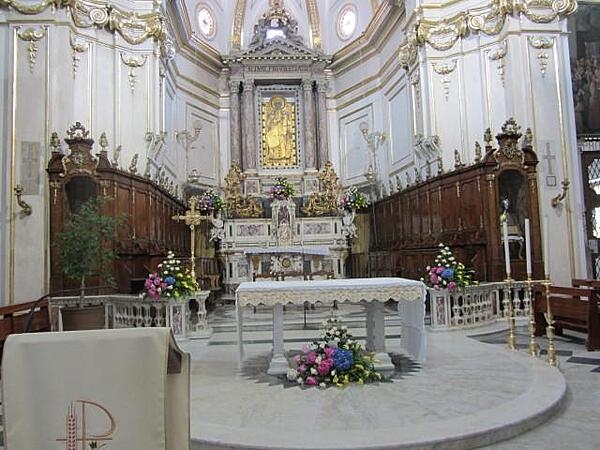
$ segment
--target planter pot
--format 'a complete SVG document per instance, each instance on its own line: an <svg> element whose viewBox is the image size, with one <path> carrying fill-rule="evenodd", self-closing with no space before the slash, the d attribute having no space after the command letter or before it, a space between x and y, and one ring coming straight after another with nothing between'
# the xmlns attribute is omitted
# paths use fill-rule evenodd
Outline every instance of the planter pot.
<svg viewBox="0 0 600 450"><path fill-rule="evenodd" d="M62 329L66 331L73 330L86 330L101 329L105 328L105 309L104 305L95 305L93 306L86 306L82 308L78 307L65 307L61 308L62 322Z"/></svg>

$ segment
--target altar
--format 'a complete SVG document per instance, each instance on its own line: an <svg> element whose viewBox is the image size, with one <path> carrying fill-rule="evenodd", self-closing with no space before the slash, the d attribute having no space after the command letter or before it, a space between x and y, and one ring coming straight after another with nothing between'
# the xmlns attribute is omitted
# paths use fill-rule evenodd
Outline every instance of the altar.
<svg viewBox="0 0 600 450"><path fill-rule="evenodd" d="M266 305L273 308L273 349L268 371L271 375L286 374L288 367L284 346L283 306L287 304L304 305L306 301L310 304L320 303L328 306L336 302L367 302L366 328L367 332L366 349L375 353L375 357L378 362L376 368L384 373L392 371L394 368L385 346L384 303L390 299L398 301L398 311L401 321L401 344L410 356L419 361L424 361L426 354L426 344L424 328L424 313L425 285L419 281L400 278L366 278L362 279L339 279L304 281L242 282L236 290L237 336L240 366L244 358L243 329L244 306Z"/></svg>

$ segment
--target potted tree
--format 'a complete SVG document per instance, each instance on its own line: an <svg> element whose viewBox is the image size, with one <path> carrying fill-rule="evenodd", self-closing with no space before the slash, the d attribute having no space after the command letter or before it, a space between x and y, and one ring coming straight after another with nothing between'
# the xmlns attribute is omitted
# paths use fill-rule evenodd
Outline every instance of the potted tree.
<svg viewBox="0 0 600 450"><path fill-rule="evenodd" d="M66 222L62 231L58 234L56 242L63 272L66 277L79 282L80 292L77 308L63 308L62 313L64 330L80 329L95 329L104 327L104 309L102 305L85 307L85 294L86 282L89 278L97 276L109 285L115 286L115 281L110 270L111 264L118 257L113 248L117 230L124 220L124 216L113 217L101 214L100 203L96 198L92 197L80 205L76 212L72 212Z"/></svg>

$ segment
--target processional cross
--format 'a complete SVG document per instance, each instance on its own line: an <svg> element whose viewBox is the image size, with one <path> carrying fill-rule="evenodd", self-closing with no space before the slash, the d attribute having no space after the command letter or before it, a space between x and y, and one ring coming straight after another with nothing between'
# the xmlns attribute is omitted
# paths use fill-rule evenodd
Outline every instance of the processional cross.
<svg viewBox="0 0 600 450"><path fill-rule="evenodd" d="M180 215L172 216L172 220L178 221L184 221L185 224L189 226L191 235L191 273L194 280L196 279L195 268L195 228L200 225L203 220L207 220L209 218L207 215L203 215L196 210L196 205L199 198L192 196L189 200L190 209L186 211L184 215Z"/></svg>

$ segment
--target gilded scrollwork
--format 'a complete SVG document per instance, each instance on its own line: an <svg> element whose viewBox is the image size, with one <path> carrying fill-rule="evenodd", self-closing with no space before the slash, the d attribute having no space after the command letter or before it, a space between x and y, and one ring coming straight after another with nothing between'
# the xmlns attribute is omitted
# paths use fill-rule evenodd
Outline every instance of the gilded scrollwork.
<svg viewBox="0 0 600 450"><path fill-rule="evenodd" d="M43 0L37 3L29 4L11 0L0 0L0 7L11 8L22 14L32 15L41 13L50 7L57 8L68 8L74 24L81 28L97 27L102 28L106 27L111 31L119 33L127 43L134 45L140 44L148 39L154 39L162 42L168 38L166 18L158 9L148 13L141 13L126 10L102 0Z"/></svg>
<svg viewBox="0 0 600 450"><path fill-rule="evenodd" d="M467 23L465 19L466 15L462 12L453 16L439 20L424 19L418 24L417 31L417 40L422 43L427 43L437 50L443 51L449 49L457 42L459 38L465 35L467 31Z"/></svg>
<svg viewBox="0 0 600 450"><path fill-rule="evenodd" d="M262 205L258 204L256 198L248 195L243 195L243 184L246 176L242 171L237 162L233 161L225 180L226 185L224 191L225 208L228 216L231 218L238 218L261 217L264 211Z"/></svg>
<svg viewBox="0 0 600 450"><path fill-rule="evenodd" d="M44 11L50 7L66 7L70 0L43 0L35 4L25 3L13 0L0 0L0 7L10 7L22 14L31 15L38 14Z"/></svg>
<svg viewBox="0 0 600 450"><path fill-rule="evenodd" d="M577 8L577 0L492 0L482 6L469 9L447 17L435 18L423 17L422 10L418 17L415 27L417 31L417 45L429 44L434 49L442 51L450 49L461 38L471 33L483 33L489 35L497 35L502 32L509 16L518 17L522 15L532 22L537 23L547 23L559 18L565 17L574 13ZM401 59L406 58L407 52L410 48L410 37L407 37L400 47Z"/></svg>
<svg viewBox="0 0 600 450"><path fill-rule="evenodd" d="M341 186L339 182L339 178L336 173L331 162L327 161L319 174L319 178L321 185L321 191L310 195L306 205L302 207L302 211L309 216L318 216L334 214L338 214L338 202L341 190Z"/></svg>

